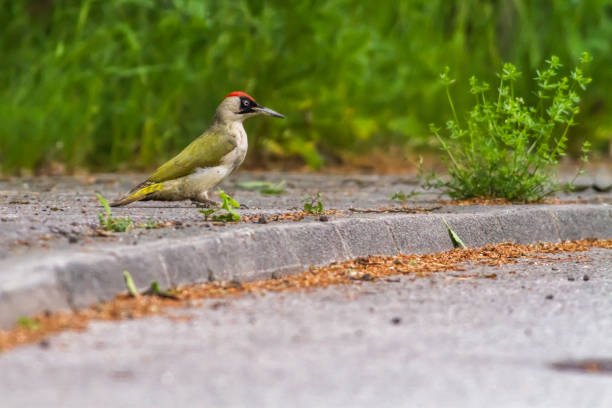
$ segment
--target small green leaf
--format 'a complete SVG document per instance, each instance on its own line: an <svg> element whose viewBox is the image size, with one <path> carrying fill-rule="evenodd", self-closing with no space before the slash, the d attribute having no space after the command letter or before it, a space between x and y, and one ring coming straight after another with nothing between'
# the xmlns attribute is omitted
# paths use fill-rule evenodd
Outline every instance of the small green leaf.
<svg viewBox="0 0 612 408"><path fill-rule="evenodd" d="M103 229L107 231L120 232L124 232L130 229L133 225L133 221L128 217L116 218L112 217L112 212L107 200L100 194L96 193L98 199L104 208L105 210L105 214L98 213L98 219L100 224Z"/></svg>
<svg viewBox="0 0 612 408"><path fill-rule="evenodd" d="M270 185L271 183L267 181L259 180L250 180L248 181L244 181L236 184L236 187L243 189L250 190L257 190L261 188L264 188Z"/></svg>
<svg viewBox="0 0 612 408"><path fill-rule="evenodd" d="M407 194L401 191L397 191L391 196L391 200L395 200L399 201L403 203L407 201L407 200L420 194L421 193L417 191L413 191Z"/></svg>
<svg viewBox="0 0 612 408"><path fill-rule="evenodd" d="M322 201L321 193L319 192L314 196L305 196L302 201L303 203L303 211L307 213L315 214L316 215L320 215L324 213L324 207Z"/></svg>
<svg viewBox="0 0 612 408"><path fill-rule="evenodd" d="M240 204L234 199L227 194L222 190L218 189L220 197L222 200L222 204L220 209L227 211L224 213L218 214L219 209L201 209L198 211L204 215L206 222L210 217L213 221L224 222L240 222L240 214L233 208L239 208Z"/></svg>
<svg viewBox="0 0 612 408"><path fill-rule="evenodd" d="M212 218L213 221L222 222L236 222L240 221L240 216L237 212L232 209L228 211L228 212L224 214L214 215Z"/></svg>
<svg viewBox="0 0 612 408"><path fill-rule="evenodd" d="M220 197L223 201L222 206L223 209L230 210L230 206L235 208L239 208L240 204L234 199L219 188L218 190L219 192Z"/></svg>
<svg viewBox="0 0 612 408"><path fill-rule="evenodd" d="M201 210L197 210L204 215L204 220L207 221L211 215L215 213L216 209L199 209Z"/></svg>
<svg viewBox="0 0 612 408"><path fill-rule="evenodd" d="M136 226L139 228L152 229L156 229L161 227L163 224L162 222L158 222L153 219L153 217L149 216L146 222L140 224Z"/></svg>
<svg viewBox="0 0 612 408"><path fill-rule="evenodd" d="M276 184L271 184L270 186L260 189L260 193L265 194L272 195L276 195L281 194L285 192L285 182L284 180Z"/></svg>
<svg viewBox="0 0 612 408"><path fill-rule="evenodd" d="M138 297L140 295L131 276L131 274L126 270L124 270L123 273L124 278L127 289L129 294L134 297Z"/></svg>
<svg viewBox="0 0 612 408"><path fill-rule="evenodd" d="M404 202L408 199L407 198L406 194L401 191L397 191L391 196L391 200L397 200L403 202Z"/></svg>
<svg viewBox="0 0 612 408"><path fill-rule="evenodd" d="M31 318L22 316L17 319L17 324L21 327L32 330L39 330L40 328L40 324L35 320Z"/></svg>
<svg viewBox="0 0 612 408"><path fill-rule="evenodd" d="M129 218L125 217L126 218L113 218L111 221L111 230L115 232L124 232L130 229L133 225L133 221Z"/></svg>
<svg viewBox="0 0 612 408"><path fill-rule="evenodd" d="M101 194L97 193L96 194L99 201L103 207L107 216L111 216L111 210L110 206L108 202Z"/></svg>
<svg viewBox="0 0 612 408"><path fill-rule="evenodd" d="M151 296L156 296L164 298L179 299L179 292L175 289L161 290L157 281L152 281L148 289L141 294Z"/></svg>
<svg viewBox="0 0 612 408"><path fill-rule="evenodd" d="M151 289L154 295L155 294L159 294L160 292L159 286L157 281L152 281L151 284Z"/></svg>
<svg viewBox="0 0 612 408"><path fill-rule="evenodd" d="M221 199L223 200L221 208L227 210L228 214L221 215L217 215L213 216L213 220L217 221L228 222L236 222L240 221L240 217L239 213L234 210L234 208L239 208L240 204L234 199L219 188L218 190Z"/></svg>
<svg viewBox="0 0 612 408"><path fill-rule="evenodd" d="M450 237L454 247L457 248L461 247L462 248L466 248L466 246L461 239L451 227L444 217L442 217L442 219L448 230L449 234Z"/></svg>

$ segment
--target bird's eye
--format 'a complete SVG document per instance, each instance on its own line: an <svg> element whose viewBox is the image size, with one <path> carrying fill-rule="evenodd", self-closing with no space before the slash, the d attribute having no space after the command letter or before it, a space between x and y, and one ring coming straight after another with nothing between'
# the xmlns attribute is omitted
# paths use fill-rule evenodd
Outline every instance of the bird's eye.
<svg viewBox="0 0 612 408"><path fill-rule="evenodd" d="M250 101L246 99L244 100L242 101L244 102L242 102L244 106L248 106L250 105Z"/></svg>

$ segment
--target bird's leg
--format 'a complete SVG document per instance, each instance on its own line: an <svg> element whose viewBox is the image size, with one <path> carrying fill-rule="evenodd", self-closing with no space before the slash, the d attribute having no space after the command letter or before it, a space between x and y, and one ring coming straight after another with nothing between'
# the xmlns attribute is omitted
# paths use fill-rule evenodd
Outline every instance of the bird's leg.
<svg viewBox="0 0 612 408"><path fill-rule="evenodd" d="M193 203L194 201L198 207L203 208L217 208L221 207L221 203L215 201L208 198L208 192L204 191L191 199Z"/></svg>
<svg viewBox="0 0 612 408"><path fill-rule="evenodd" d="M201 198L193 199L192 197L191 201L199 208L220 208L222 204L213 200L205 199L199 199Z"/></svg>

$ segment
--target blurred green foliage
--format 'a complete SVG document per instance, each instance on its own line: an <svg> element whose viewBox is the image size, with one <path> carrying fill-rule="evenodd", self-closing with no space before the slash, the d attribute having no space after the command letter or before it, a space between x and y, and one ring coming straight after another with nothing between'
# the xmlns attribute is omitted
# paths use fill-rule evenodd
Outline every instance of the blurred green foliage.
<svg viewBox="0 0 612 408"><path fill-rule="evenodd" d="M583 50L595 56L588 74L594 81L582 100L579 126L572 129L578 146L584 137L590 137L601 150L612 133L612 0L552 0L544 3L527 0L483 1L409 0L378 3L355 0L240 0L224 1L174 0L17 0L6 2L0 10L0 50L0 159L3 172L37 168L51 161L63 161L69 168L84 167L94 170L150 168L175 154L206 127L218 103L229 91L242 90L252 94L258 101L288 116L286 121L254 119L245 122L254 154L264 151L282 155L300 155L311 167L319 167L327 159L394 144L412 150L436 144L426 126L431 122L441 123L449 118L443 88L438 79L443 66L449 65L458 81L453 96L458 112L471 104L467 77L473 74L491 83L502 61L512 61L521 72L534 72L551 53L572 66ZM527 74L516 82L517 91L529 95L534 83Z"/></svg>

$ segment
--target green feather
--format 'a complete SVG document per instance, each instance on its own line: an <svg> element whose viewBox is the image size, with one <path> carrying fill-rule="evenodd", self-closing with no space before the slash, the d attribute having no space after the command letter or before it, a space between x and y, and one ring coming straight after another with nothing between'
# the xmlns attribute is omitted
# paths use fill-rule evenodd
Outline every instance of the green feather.
<svg viewBox="0 0 612 408"><path fill-rule="evenodd" d="M161 166L149 177L147 181L154 182L159 182L176 179L191 174L198 168L205 168L219 165L222 158L233 150L236 145L229 137L225 136L222 129L210 129L195 140L176 156Z"/></svg>

